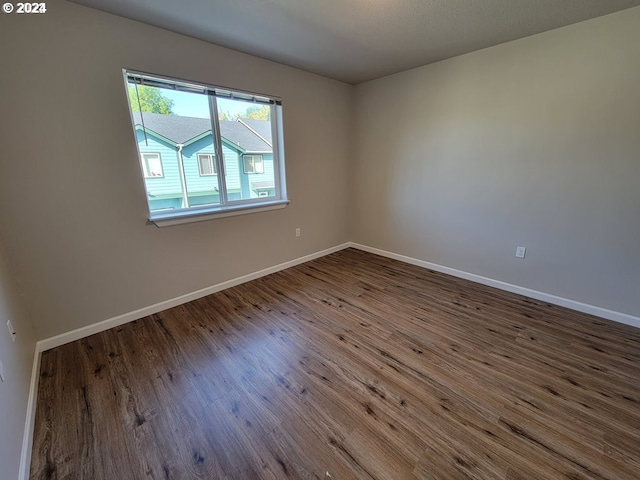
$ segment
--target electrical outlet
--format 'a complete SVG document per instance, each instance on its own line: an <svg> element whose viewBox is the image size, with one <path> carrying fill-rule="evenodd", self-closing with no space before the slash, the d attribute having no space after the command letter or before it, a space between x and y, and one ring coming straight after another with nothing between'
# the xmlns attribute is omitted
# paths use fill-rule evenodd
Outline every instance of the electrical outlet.
<svg viewBox="0 0 640 480"><path fill-rule="evenodd" d="M300 229L299 227L295 229L295 233L296 237L300 237L301 235L301 227Z"/></svg>
<svg viewBox="0 0 640 480"><path fill-rule="evenodd" d="M3 382L4 382L5 378L4 364L0 360L0 381Z"/></svg>
<svg viewBox="0 0 640 480"><path fill-rule="evenodd" d="M515 256L518 258L525 258L526 248L527 247L521 246L517 246Z"/></svg>
<svg viewBox="0 0 640 480"><path fill-rule="evenodd" d="M10 333L12 341L15 342L16 337L16 333L14 328L10 320L8 320L7 323L7 327Z"/></svg>

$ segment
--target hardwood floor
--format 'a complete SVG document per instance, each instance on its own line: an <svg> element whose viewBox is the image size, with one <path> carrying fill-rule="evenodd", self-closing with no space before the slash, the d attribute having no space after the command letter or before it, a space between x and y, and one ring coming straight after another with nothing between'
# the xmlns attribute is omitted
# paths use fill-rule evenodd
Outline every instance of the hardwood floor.
<svg viewBox="0 0 640 480"><path fill-rule="evenodd" d="M362 252L348 249L42 353L31 475L32 479L336 479L639 479L640 475L640 330Z"/></svg>

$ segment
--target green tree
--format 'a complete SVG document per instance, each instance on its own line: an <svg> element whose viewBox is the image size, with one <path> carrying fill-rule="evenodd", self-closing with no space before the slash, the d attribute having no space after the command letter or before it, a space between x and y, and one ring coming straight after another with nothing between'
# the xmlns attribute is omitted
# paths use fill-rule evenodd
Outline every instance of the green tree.
<svg viewBox="0 0 640 480"><path fill-rule="evenodd" d="M218 116L220 121L236 121L240 115L236 114L234 115L230 113L232 112L226 111L228 112L219 112Z"/></svg>
<svg viewBox="0 0 640 480"><path fill-rule="evenodd" d="M165 114L168 115L174 114L172 108L174 104L173 100L163 96L159 88L141 85L136 86L132 85L128 86L129 99L132 110L136 112L142 110L142 112Z"/></svg>
<svg viewBox="0 0 640 480"><path fill-rule="evenodd" d="M265 105L258 107L250 107L246 109L246 114L241 117L254 120L270 120L270 106Z"/></svg>

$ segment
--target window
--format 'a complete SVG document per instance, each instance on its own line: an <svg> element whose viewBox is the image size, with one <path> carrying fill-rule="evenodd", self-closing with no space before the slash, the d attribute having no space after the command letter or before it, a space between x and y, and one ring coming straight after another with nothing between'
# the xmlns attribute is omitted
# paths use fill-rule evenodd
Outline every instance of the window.
<svg viewBox="0 0 640 480"><path fill-rule="evenodd" d="M249 174L260 174L264 173L263 155L243 155L244 169L244 173Z"/></svg>
<svg viewBox="0 0 640 480"><path fill-rule="evenodd" d="M281 100L275 97L239 91L154 75L123 70L134 135L140 155L141 168L145 184L150 221L161 226L285 207L288 203L285 182Z"/></svg>
<svg viewBox="0 0 640 480"><path fill-rule="evenodd" d="M140 154L144 177L147 178L163 177L162 164L160 154L156 153L142 153Z"/></svg>
<svg viewBox="0 0 640 480"><path fill-rule="evenodd" d="M210 176L218 174L215 169L214 155L210 154L198 154L198 160L199 176Z"/></svg>

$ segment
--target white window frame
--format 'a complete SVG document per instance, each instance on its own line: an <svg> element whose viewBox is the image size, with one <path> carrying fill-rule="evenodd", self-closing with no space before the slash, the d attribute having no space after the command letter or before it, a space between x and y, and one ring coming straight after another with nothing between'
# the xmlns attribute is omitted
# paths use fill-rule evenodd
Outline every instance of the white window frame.
<svg viewBox="0 0 640 480"><path fill-rule="evenodd" d="M159 75L146 73L123 68L123 75L126 91L129 84L153 86L208 96L215 152L214 159L220 197L220 205L185 207L167 212L152 211L148 202L149 222L160 227L224 217L285 208L288 204L285 173L282 104L281 99L273 96L242 91ZM216 98L236 99L261 105L269 105L271 110L272 147L273 159L273 174L275 195L270 197L256 197L239 200L229 200L227 195L226 180ZM133 112L129 104L132 124L135 136L135 124ZM189 195L185 188L185 198ZM182 173L184 177L184 168L182 164ZM143 111L140 116L145 117Z"/></svg>
<svg viewBox="0 0 640 480"><path fill-rule="evenodd" d="M251 155L243 155L243 170L245 174L264 174L264 160L263 155L249 154ZM251 166L251 172L247 167L247 160ZM257 167L259 164L259 170Z"/></svg>
<svg viewBox="0 0 640 480"><path fill-rule="evenodd" d="M204 177L211 176L216 176L217 174L215 158L215 154L205 153L206 154L200 153L197 156L198 167L199 175ZM210 165L210 171L213 173L203 173L202 165L202 161L204 157L208 157L208 165Z"/></svg>
<svg viewBox="0 0 640 480"><path fill-rule="evenodd" d="M162 163L162 158L160 153L154 152L140 152L140 160L144 174L144 178L164 178L164 171ZM156 157L160 167L160 175L151 175L148 156L154 156Z"/></svg>

